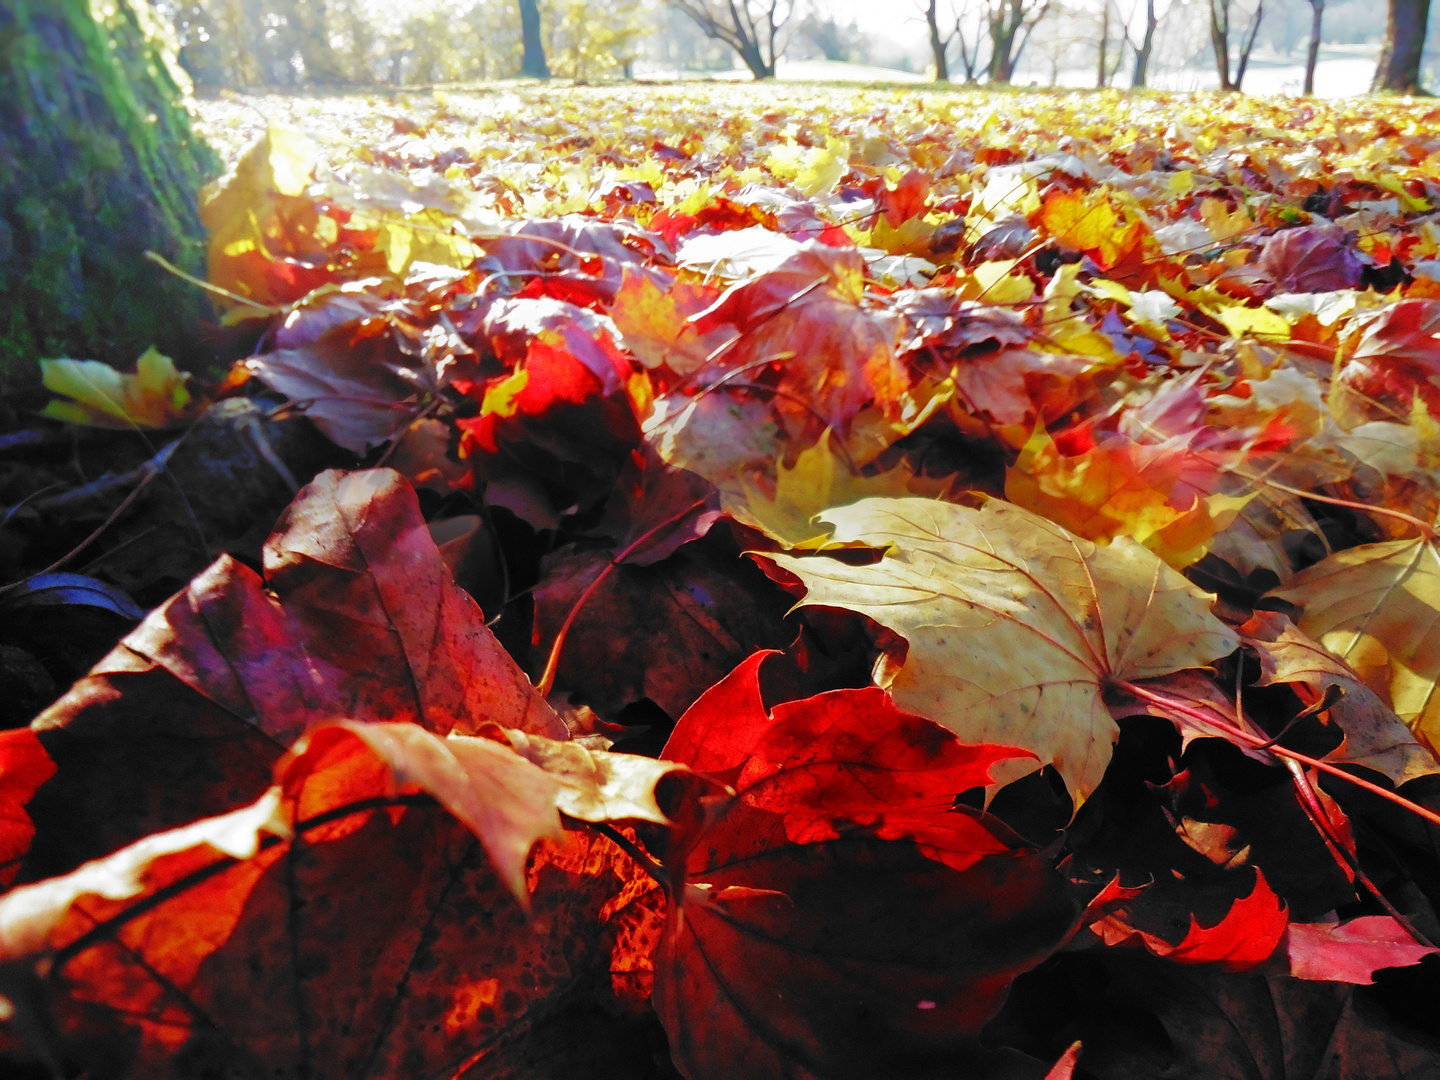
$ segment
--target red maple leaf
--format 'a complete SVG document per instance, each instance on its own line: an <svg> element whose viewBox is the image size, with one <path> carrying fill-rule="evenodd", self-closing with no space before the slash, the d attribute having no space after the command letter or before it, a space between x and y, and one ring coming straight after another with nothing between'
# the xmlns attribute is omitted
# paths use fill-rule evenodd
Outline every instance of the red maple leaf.
<svg viewBox="0 0 1440 1080"><path fill-rule="evenodd" d="M664 755L734 786L735 799L711 803L704 822L681 831L667 861L684 902L672 905L657 967L654 1003L670 1034L673 1059L694 1080L711 1077L870 1076L957 1046L993 1015L1015 975L1039 962L1062 941L1075 912L1045 861L1005 836L1003 826L953 807L957 793L987 782L991 765L1025 752L1001 746L967 746L928 720L898 711L879 688L834 691L765 710L758 680L765 653L756 653L696 703L677 724Z"/></svg>

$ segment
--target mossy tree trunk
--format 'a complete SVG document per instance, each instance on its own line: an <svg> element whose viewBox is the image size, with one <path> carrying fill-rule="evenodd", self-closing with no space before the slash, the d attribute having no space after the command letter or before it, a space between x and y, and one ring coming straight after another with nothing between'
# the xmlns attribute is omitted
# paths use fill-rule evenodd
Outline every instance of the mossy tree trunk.
<svg viewBox="0 0 1440 1080"><path fill-rule="evenodd" d="M151 344L191 364L204 361L196 333L207 304L196 290L143 257L148 248L191 271L204 272L204 234L195 208L199 187L218 170L219 160L192 129L175 76L163 51L159 26L144 0L0 0L0 384L11 396L36 386L37 359L61 356L102 359L127 367Z"/></svg>

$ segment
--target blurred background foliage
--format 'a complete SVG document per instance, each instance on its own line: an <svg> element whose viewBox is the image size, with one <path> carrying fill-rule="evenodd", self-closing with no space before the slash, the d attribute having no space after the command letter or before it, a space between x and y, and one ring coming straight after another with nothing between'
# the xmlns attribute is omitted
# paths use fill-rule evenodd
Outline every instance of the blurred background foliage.
<svg viewBox="0 0 1440 1080"><path fill-rule="evenodd" d="M785 62L824 61L953 80L1125 87L1146 83L1171 89L1197 89L1212 85L1218 47L1231 55L1230 66L1253 55L1254 68L1284 68L1294 87L1271 78L1262 92L1297 92L1308 46L1323 50L1319 59L1354 64L1357 71L1328 70L1321 95L1364 91L1392 19L1377 0L897 0L889 5L870 0L712 0L149 0L172 29L182 65L200 92L360 88L477 82L522 74L522 8L538 12L541 46L551 77L587 81L636 76L668 78L745 69L739 49L748 33L776 24L775 57ZM1424 57L1419 73L1428 86L1440 72L1440 20L1429 20L1428 35L1419 22ZM1431 0L1386 0L1416 16L1428 12ZM990 63L1001 36L1011 66ZM873 70L849 76L861 80L887 77Z"/></svg>
<svg viewBox="0 0 1440 1080"><path fill-rule="evenodd" d="M158 5L174 24L180 45L179 58L198 90L401 85L513 77L519 70L522 52L520 12L515 0L451 0L406 4L388 0L173 0ZM654 32L657 21L672 21L652 0L555 0L541 5L545 50L552 75L577 80L624 74L640 55L642 39ZM704 41L698 30L689 36Z"/></svg>

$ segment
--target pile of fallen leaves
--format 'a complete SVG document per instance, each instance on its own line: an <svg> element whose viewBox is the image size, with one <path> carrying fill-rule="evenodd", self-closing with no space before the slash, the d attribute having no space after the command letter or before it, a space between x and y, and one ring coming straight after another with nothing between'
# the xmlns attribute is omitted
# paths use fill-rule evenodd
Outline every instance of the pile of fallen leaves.
<svg viewBox="0 0 1440 1080"><path fill-rule="evenodd" d="M30 724L0 736L0 1047L35 1076L905 1078L1440 1077L1433 1004L1440 989L1440 549L1440 110L1424 103L1269 103L1229 97L860 93L728 88L535 91L372 104L384 131L345 148L271 128L204 197L214 290L235 366L208 385L149 353L133 375L70 360L46 364L72 457L116 424L144 447L80 486L53 449L24 503L6 472L10 611L93 609L141 622ZM35 554L57 514L90 561L66 574ZM6 635L9 668L47 659L31 639Z"/></svg>

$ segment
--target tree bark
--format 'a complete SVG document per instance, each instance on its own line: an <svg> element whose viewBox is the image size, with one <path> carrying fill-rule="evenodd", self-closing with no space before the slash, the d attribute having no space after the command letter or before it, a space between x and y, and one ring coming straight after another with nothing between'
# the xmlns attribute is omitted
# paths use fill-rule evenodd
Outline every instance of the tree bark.
<svg viewBox="0 0 1440 1080"><path fill-rule="evenodd" d="M942 39L939 29L937 12L938 0L928 0L926 19L931 50L936 72L935 77L937 82L949 82L949 73L946 58L946 41Z"/></svg>
<svg viewBox="0 0 1440 1080"><path fill-rule="evenodd" d="M521 20L523 49L521 72L522 76L548 80L550 74L543 47L538 0L518 0Z"/></svg>
<svg viewBox="0 0 1440 1080"><path fill-rule="evenodd" d="M1110 27L1110 5L1109 0L1102 0L1101 23L1098 47L1097 80L1096 85L1097 89L1103 89L1108 85L1107 72L1108 65L1107 60Z"/></svg>
<svg viewBox="0 0 1440 1080"><path fill-rule="evenodd" d="M1386 30L1376 71L1371 88L1372 92L1388 91L1409 94L1422 92L1420 81L1420 68L1427 28L1430 0L1389 0Z"/></svg>
<svg viewBox="0 0 1440 1080"><path fill-rule="evenodd" d="M1239 55L1234 78L1234 90L1239 91L1243 84L1243 80L1248 67L1248 63L1257 39L1260 26L1264 13L1264 2L1257 2L1253 17L1242 43L1241 51Z"/></svg>
<svg viewBox="0 0 1440 1080"><path fill-rule="evenodd" d="M1311 33L1307 50L1306 67L1303 91L1304 96L1312 96L1314 92L1315 71L1318 59L1318 53L1321 42L1322 23L1324 7L1324 0L1310 0L1312 7L1312 22Z"/></svg>
<svg viewBox="0 0 1440 1080"><path fill-rule="evenodd" d="M1009 0L1000 7L998 18L992 15L990 23L990 31L992 50L989 69L990 82L1009 83L1013 75L1014 59L1011 55L1016 34L1019 28L1018 10L1020 6L1019 0ZM1016 8L1016 18L1013 22L1007 17L1010 13L1007 8Z"/></svg>
<svg viewBox="0 0 1440 1080"><path fill-rule="evenodd" d="M0 67L0 389L27 394L39 385L37 359L62 356L100 359L128 367L152 343L184 364L205 360L197 332L209 306L198 291L143 257L148 248L191 272L204 274L205 241L196 206L199 187L219 169L218 157L194 133L182 102L181 75L171 66L147 3L118 0L98 23L87 0L0 0L0 40L6 41L6 63Z"/></svg>
<svg viewBox="0 0 1440 1080"><path fill-rule="evenodd" d="M1132 76L1131 88L1142 88L1147 85L1148 75L1148 65L1151 57L1156 29L1158 25L1154 0L1147 0L1145 32L1140 46L1136 48L1135 61Z"/></svg>
<svg viewBox="0 0 1440 1080"><path fill-rule="evenodd" d="M1231 79L1229 61L1230 0L1209 0L1209 31L1216 64L1220 90L1227 91L1237 89Z"/></svg>

